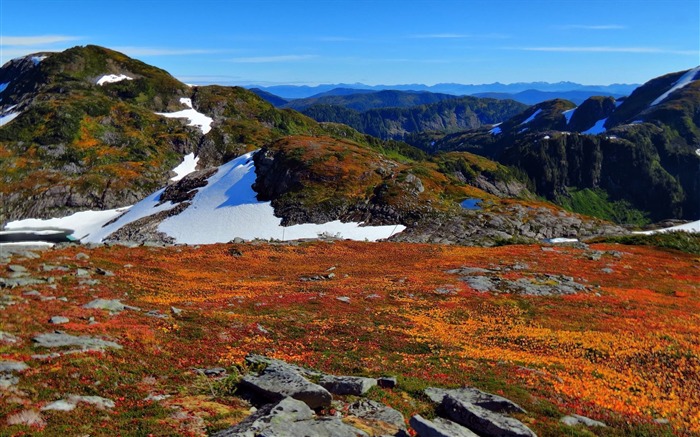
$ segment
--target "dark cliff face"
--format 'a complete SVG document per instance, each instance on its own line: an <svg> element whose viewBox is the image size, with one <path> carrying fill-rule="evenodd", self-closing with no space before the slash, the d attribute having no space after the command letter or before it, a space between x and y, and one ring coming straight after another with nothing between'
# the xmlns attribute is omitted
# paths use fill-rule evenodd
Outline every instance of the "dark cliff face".
<svg viewBox="0 0 700 437"><path fill-rule="evenodd" d="M609 97L589 98L570 114L570 119L567 124L563 111L573 108L573 104L562 101L545 102L502 124L495 130L480 129L446 136L438 140L433 147L438 150L463 150L479 153L520 169L528 175L537 193L553 200L567 197L572 189L588 189L601 190L613 201L623 201L647 214L652 221L670 218L697 219L700 215L700 155L696 151L700 143L700 81L695 80L669 94L665 99L652 104L673 87L687 72L678 72L654 79L638 88L628 97L617 102ZM602 119L606 131L598 135L581 135Z"/></svg>

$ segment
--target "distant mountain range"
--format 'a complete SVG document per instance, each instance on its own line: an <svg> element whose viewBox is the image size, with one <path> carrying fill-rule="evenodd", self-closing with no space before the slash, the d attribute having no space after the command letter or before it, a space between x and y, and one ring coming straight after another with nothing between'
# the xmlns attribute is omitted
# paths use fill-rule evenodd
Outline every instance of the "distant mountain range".
<svg viewBox="0 0 700 437"><path fill-rule="evenodd" d="M638 84L585 85L572 82L559 82L555 83L541 82L526 82L506 84L496 82L489 84L468 84L444 83L432 85L416 84L386 85L368 85L360 83L350 84L325 84L314 86L278 85L269 87L252 85L246 88L256 88L287 100L314 97L327 94L335 95L355 93L365 91L397 90L402 91L425 91L459 96L464 95L473 95L483 93L495 93L514 94L534 90L544 92L553 92L557 93L574 91L592 93L589 95L627 95L639 86ZM357 90L352 93L348 90Z"/></svg>

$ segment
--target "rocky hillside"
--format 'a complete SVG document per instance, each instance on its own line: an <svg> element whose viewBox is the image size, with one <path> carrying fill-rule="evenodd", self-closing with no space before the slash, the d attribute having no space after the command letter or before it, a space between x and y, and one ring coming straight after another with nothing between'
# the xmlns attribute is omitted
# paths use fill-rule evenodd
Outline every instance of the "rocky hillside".
<svg viewBox="0 0 700 437"><path fill-rule="evenodd" d="M468 150L519 168L528 175L537 193L582 212L620 221L640 222L670 218L696 219L700 214L700 151L700 69L670 74L650 81L637 89L628 97L617 101L610 97L592 97L577 107L571 102L560 100L544 102L501 124L437 138L433 135L421 138L423 148L429 150Z"/></svg>
<svg viewBox="0 0 700 437"><path fill-rule="evenodd" d="M361 132L380 138L404 140L414 133L427 131L445 133L449 133L504 121L526 109L526 105L510 100L483 99L472 97L449 98L435 103L414 106L398 107L387 107L362 111L358 111L345 106L330 104L316 104L302 108L301 112L320 122L333 122L346 124ZM360 96L371 96L374 94L363 94Z"/></svg>
<svg viewBox="0 0 700 437"><path fill-rule="evenodd" d="M255 223L251 216L239 212L249 204L264 211L259 227L273 233L244 232L245 238L280 238L278 226L348 222L391 227L407 231L393 237L411 241L435 241L470 244L488 244L522 238L583 237L617 230L599 222L560 212L550 204L534 201L522 173L467 153L454 153L431 157L402 142L379 140L337 123L318 123L292 110L279 110L245 88L216 86L188 87L163 71L104 48L89 45L59 53L13 60L2 69L2 137L3 222L17 219L56 217L87 210L109 210L99 231L80 222L51 222L72 230L75 238L98 242L106 238L142 241L152 239L195 243L227 241L236 236L223 231L210 241L182 235L182 231L190 228L185 219L210 224L217 229L241 229L242 222ZM187 153L193 170L202 170L175 183L170 181L172 170ZM492 117L505 107L486 100L465 100L484 117ZM214 225L211 220L223 211L227 221ZM241 155L258 149L247 162ZM465 209L459 204L467 199L472 206ZM123 207L137 203L127 214Z"/></svg>

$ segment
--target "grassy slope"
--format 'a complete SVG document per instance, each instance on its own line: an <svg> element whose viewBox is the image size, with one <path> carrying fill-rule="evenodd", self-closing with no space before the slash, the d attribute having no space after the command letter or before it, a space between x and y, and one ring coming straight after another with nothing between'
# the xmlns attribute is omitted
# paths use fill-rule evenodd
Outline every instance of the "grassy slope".
<svg viewBox="0 0 700 437"><path fill-rule="evenodd" d="M44 263L70 266L72 271L39 273L56 278L58 288L33 286L44 295L66 296L67 302L23 296L28 287L2 291L18 302L0 313L0 329L20 337L19 344L0 343L0 358L26 361L31 368L21 373L18 391L0 391L0 420L24 410L34 410L67 394L100 395L115 400L116 408L103 412L82 404L73 412L42 412L46 428L0 427L0 434L59 435L69 433L152 435L198 435L228 426L247 414L248 407L230 394L230 384L198 377L194 368L239 366L247 353L261 353L334 373L360 375L398 375L400 384L395 390L375 389L371 394L405 413L432 415L432 408L420 393L422 387L472 385L516 400L530 412L519 417L541 436L584 435L619 436L691 435L700 431L700 345L698 260L690 255L632 246L596 245L591 248L606 252L596 261L584 250L562 246L546 253L537 246L513 246L489 249L405 244L340 242L297 245L221 245L162 249L105 247L88 251L90 259L77 260L78 247L42 253L42 259L13 261L36 271ZM542 273L569 275L592 288L591 293L562 297L526 297L475 292L446 271L463 266L506 268L517 263L528 266L523 270L503 270L501 276L511 279ZM30 357L40 351L31 345L31 336L57 328L46 321L53 315L65 315L72 320L59 328L69 333L98 336L118 341L124 350L70 355L42 361ZM80 306L96 297L121 299L127 304L168 314L171 305L183 309L182 315L160 319L133 310L114 315ZM558 423L560 416L575 412L609 423L608 429L570 429ZM97 286L80 285L75 268L114 270L116 277L100 277ZM335 266L333 281L305 282L299 278L324 272ZM164 401L144 401L149 394L169 394ZM671 427L652 424L656 416L670 419ZM342 295L350 297L349 305L335 300ZM438 294L438 289L454 289L454 294ZM88 324L90 315L99 323Z"/></svg>

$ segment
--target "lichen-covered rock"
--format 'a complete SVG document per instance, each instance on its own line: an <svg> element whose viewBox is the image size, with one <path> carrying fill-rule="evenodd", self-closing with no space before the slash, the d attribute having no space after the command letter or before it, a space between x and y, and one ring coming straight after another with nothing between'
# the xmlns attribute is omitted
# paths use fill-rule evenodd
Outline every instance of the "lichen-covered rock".
<svg viewBox="0 0 700 437"><path fill-rule="evenodd" d="M495 412L504 413L525 413L526 411L517 404L505 398L470 387L466 387L455 389L446 389L429 387L423 392L434 402L438 404L442 403L444 397L449 394L454 398L466 402L471 403Z"/></svg>
<svg viewBox="0 0 700 437"><path fill-rule="evenodd" d="M479 437L474 432L456 423L446 419L438 417L432 420L433 421L426 419L419 415L416 415L411 418L409 423L412 428L417 432L420 437Z"/></svg>
<svg viewBox="0 0 700 437"><path fill-rule="evenodd" d="M326 407L330 405L332 398L331 394L324 388L309 381L300 374L292 369L279 366L268 366L258 375L249 374L244 376L240 383L241 388L249 391L257 395L274 402L281 400L286 397L291 397L306 403L309 407L314 408Z"/></svg>
<svg viewBox="0 0 700 437"><path fill-rule="evenodd" d="M466 427L480 435L486 437L536 437L536 434L521 422L516 419L500 414L479 406L461 400L454 397L450 394L446 394L442 399L441 410L444 415L449 419L457 423Z"/></svg>
<svg viewBox="0 0 700 437"><path fill-rule="evenodd" d="M363 395L373 387L377 385L377 380L373 378L346 376L323 375L319 380L319 384L331 393L339 395L353 395L358 396Z"/></svg>

